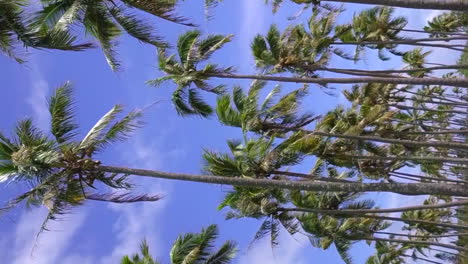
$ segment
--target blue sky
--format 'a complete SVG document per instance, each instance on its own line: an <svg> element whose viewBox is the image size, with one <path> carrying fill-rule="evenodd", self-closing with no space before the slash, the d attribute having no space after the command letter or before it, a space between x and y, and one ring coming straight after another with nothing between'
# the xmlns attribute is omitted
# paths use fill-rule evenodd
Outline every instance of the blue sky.
<svg viewBox="0 0 468 264"><path fill-rule="evenodd" d="M169 101L169 95L174 87L170 84L161 88L148 87L143 83L160 75L156 67L156 54L155 49L124 36L118 49L125 71L116 74L110 71L100 50L73 53L42 51L31 51L26 65L19 65L4 57L0 57L1 77L4 99L0 109L3 114L0 118L0 131L11 131L16 120L29 116L34 117L39 127L48 129L48 115L45 100L54 88L68 80L74 83L77 115L83 134L106 112L116 103L121 103L129 107L143 107L156 101L161 101L149 110L145 117L147 125L136 133L132 140L115 146L101 155L102 162L109 164L179 172L200 173L202 164L201 155L203 148L224 151L226 139L239 138L240 134L238 130L221 126L215 119L179 118ZM6 217L0 218L0 258L4 263L21 264L35 263L40 264L99 264L116 263L125 254L136 252L140 240L145 237L149 240L152 253L164 263L169 263L168 256L170 246L179 233L198 231L209 224L218 224L221 232L220 241L231 239L239 242L240 251L235 263L243 264L254 263L342 263L334 249L324 251L313 248L303 237L293 238L285 234L281 236L279 248L272 251L267 240L261 241L248 252L246 248L261 223L250 219L224 221L224 213L216 211L216 207L229 187L141 178L134 177L139 191L165 195L164 199L158 202L127 205L112 205L96 202L89 202L60 221L51 225L51 230L40 237L38 248L31 254L32 241L46 213L44 209L18 210ZM207 21L203 16L202 0L184 2L180 13L195 20L204 32L225 34L234 33L236 38L212 59L224 65L235 65L243 74L252 72L254 63L250 55L249 43L255 34L266 31L272 22L282 27L287 25L286 17L297 12L297 7L286 5L275 15L259 0L226 1L213 11L214 19ZM328 96L316 89L311 95L307 108L316 113L321 113L337 104L343 102L343 98ZM189 28L149 18L156 23L160 32L174 43L180 33ZM428 17L435 16L435 12L400 10L401 14L410 15L413 29L420 27ZM362 243L353 250L353 256L357 263L362 263L370 253L369 248ZM4 201L20 190L14 185L1 185L0 200ZM388 195L379 195L380 203L394 206L408 202ZM369 69L385 67L380 61L367 60L357 66ZM453 57L438 52L432 59L440 63L453 62ZM343 19L349 18L353 11L360 7L349 5ZM350 62L335 61L341 67L352 66ZM245 88L248 82L226 82L230 84L242 84ZM401 62L395 61L393 66L398 67ZM297 87L285 85L285 90ZM296 22L304 21L304 15Z"/></svg>

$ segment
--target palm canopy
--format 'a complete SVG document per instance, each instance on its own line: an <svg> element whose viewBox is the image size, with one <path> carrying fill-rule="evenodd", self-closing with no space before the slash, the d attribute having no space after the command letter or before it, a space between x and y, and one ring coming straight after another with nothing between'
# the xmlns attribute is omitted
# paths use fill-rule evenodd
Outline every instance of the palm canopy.
<svg viewBox="0 0 468 264"><path fill-rule="evenodd" d="M338 35L343 33L335 29L337 16L339 15L339 11L322 12L315 10L309 20L307 26L299 25L289 27L281 34L275 24L271 26L266 36L257 35L251 43L251 48L258 68L269 73L275 73L288 71L301 75L316 76L315 71L318 68L328 66L332 53L346 59L353 59L340 49L332 46ZM345 27L344 30L350 30Z"/></svg>
<svg viewBox="0 0 468 264"><path fill-rule="evenodd" d="M50 98L48 106L51 117L50 130L51 136L34 126L32 119L26 119L19 122L11 138L0 133L0 182L29 186L29 190L7 202L4 208L0 208L0 212L11 209L25 202L27 206L39 206L44 205L48 208L49 213L40 231L46 230L46 223L69 211L73 207L81 205L86 200L92 200L121 203L144 201L156 201L161 198L157 195L133 195L128 192L99 192L97 187L104 187L112 189L129 189L133 186L128 182L125 175L105 173L94 170L101 163L93 159L94 155L116 141L125 140L134 129L138 128L141 124L140 118L142 114L140 110L134 110L119 119L118 117L123 111L123 107L119 105L115 106L96 123L82 140L75 139L78 134L78 127L74 120L74 105L72 97L72 89L70 83L66 83L57 89Z"/></svg>
<svg viewBox="0 0 468 264"><path fill-rule="evenodd" d="M73 31L73 26L80 25L84 27L86 33L92 36L99 42L108 63L113 70L118 70L120 65L115 48L117 43L116 38L125 32L139 41L159 47L164 47L169 46L162 37L156 34L152 25L139 18L139 14L134 12L137 10L144 11L163 19L173 22L186 25L193 25L185 19L176 15L174 12L176 5L176 0L160 0L150 1L132 0L110 1L88 0L48 0L42 1L43 7L35 16L32 20L32 24L36 30L41 31L59 30L69 32Z"/></svg>
<svg viewBox="0 0 468 264"><path fill-rule="evenodd" d="M21 53L25 53L18 50L21 46L42 49L49 49L70 50L79 51L93 46L89 43L77 44L75 42L76 38L67 32L59 30L49 30L40 32L32 29L31 24L26 21L23 8L26 4L26 2L21 0L17 1L1 0L0 3L0 52L20 63L24 62L24 59Z"/></svg>
<svg viewBox="0 0 468 264"><path fill-rule="evenodd" d="M244 92L241 87L237 86L233 88L232 95L224 94L217 99L216 108L217 117L222 124L230 126L242 128L244 132L249 131L261 134L281 136L290 131L305 126L318 118L309 113L299 114L301 100L307 95L308 89L307 85L281 96L281 86L277 85L268 93L263 101L260 101L260 93L265 89L267 82L255 81L251 83L248 91Z"/></svg>
<svg viewBox="0 0 468 264"><path fill-rule="evenodd" d="M406 18L401 16L394 17L395 9L391 7L383 6L378 6L365 10L354 16L350 24L337 26L336 30L339 32L338 36L341 41L346 42L363 42L370 41L385 42L387 41L404 39L398 35L408 23ZM378 54L380 59L385 60L390 59L385 55L384 50L386 49L393 54L398 55L402 55L401 52L396 51L396 44L366 44L356 46L355 59L358 59L364 47L368 47L372 49L376 49L380 52Z"/></svg>
<svg viewBox="0 0 468 264"><path fill-rule="evenodd" d="M167 81L172 80L177 86L172 96L172 101L177 111L180 115L200 115L205 117L209 115L213 112L212 108L201 99L198 90L216 94L220 94L224 92L224 86L218 86L214 87L207 83L207 74L214 73L227 73L231 71L231 68L220 68L216 65L208 63L201 69L199 68L200 64L208 60L214 52L223 47L223 45L231 40L232 35L225 36L221 35L210 35L205 38L201 38L201 31L196 30L186 32L180 36L177 42L177 50L178 60L175 54L168 56L165 49L159 49L158 57L160 70L167 75L148 82L151 85L158 86Z"/></svg>
<svg viewBox="0 0 468 264"><path fill-rule="evenodd" d="M216 225L210 225L199 233L189 233L179 236L174 243L170 252L170 259L172 264L228 264L235 256L237 251L235 242L231 241L224 242L218 250L214 250L214 243L218 236L218 229ZM149 247L144 239L140 247L141 257L138 253L131 257L125 255L121 261L121 264L155 264L160 263L153 259L149 253Z"/></svg>
<svg viewBox="0 0 468 264"><path fill-rule="evenodd" d="M349 250L354 242L360 240L366 240L367 237L372 237L375 232L388 228L389 224L380 220L365 218L343 218L327 215L322 215L314 213L306 213L296 216L299 222L309 238L312 246L324 249L328 249L333 243L339 254L345 263L352 263L352 259L349 255ZM308 208L333 210L346 209L368 209L374 207L374 202L371 200L358 200L359 195L351 193L322 193L294 191L291 195L291 200L293 204L299 208Z"/></svg>

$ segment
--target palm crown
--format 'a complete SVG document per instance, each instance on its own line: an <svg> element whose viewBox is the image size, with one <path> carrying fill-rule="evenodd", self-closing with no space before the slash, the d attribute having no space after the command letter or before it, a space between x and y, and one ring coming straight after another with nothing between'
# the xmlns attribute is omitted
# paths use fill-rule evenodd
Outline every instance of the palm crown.
<svg viewBox="0 0 468 264"><path fill-rule="evenodd" d="M21 63L25 61L21 53L25 53L18 50L19 46L30 47L40 49L50 49L69 50L80 51L84 49L92 47L93 45L89 43L76 44L75 41L76 37L72 36L67 32L59 30L55 30L39 31L32 29L31 23L26 21L23 9L25 2L23 1L6 1L2 0L0 3L1 7L0 12L0 51L6 55Z"/></svg>
<svg viewBox="0 0 468 264"><path fill-rule="evenodd" d="M212 54L232 39L232 35L225 36L219 35L211 35L201 40L201 32L196 30L194 31L189 31L180 36L177 42L178 61L174 55L168 56L165 49L160 49L158 54L159 66L161 70L167 75L148 82L149 84L157 86L166 81L171 80L178 86L171 97L178 113L182 115L188 115L195 114L203 116L209 116L212 112L212 108L201 99L198 90L216 94L220 94L224 92L223 86L218 86L214 87L206 82L206 74L213 73L226 73L231 71L231 68L220 68L216 65L208 63L202 69L198 68L201 63L209 59Z"/></svg>
<svg viewBox="0 0 468 264"><path fill-rule="evenodd" d="M36 128L31 119L26 119L19 122L11 139L0 133L0 181L26 185L32 187L28 191L9 201L2 210L8 210L24 202L29 205L36 206L43 204L48 208L49 213L41 229L45 231L47 221L67 212L73 207L80 205L86 200L94 200L121 203L144 201L155 201L161 198L156 195L133 195L127 192L111 193L102 193L97 191L97 182L112 189L128 189L132 187L124 175L104 173L94 169L101 163L93 159L94 155L102 150L110 144L117 141L126 139L130 132L141 125L140 119L142 112L138 110L133 111L118 119L118 115L122 113L123 107L119 105L115 106L98 121L82 140L76 141L78 127L74 121L72 94L71 84L67 83L57 89L49 101L49 110L51 117L50 132L52 137Z"/></svg>
<svg viewBox="0 0 468 264"><path fill-rule="evenodd" d="M172 264L229 264L236 254L236 246L234 242L228 241L221 245L219 249L215 251L213 250L215 241L218 236L218 229L216 225L210 225L199 233L189 233L179 236L174 243L170 252L170 259ZM149 253L149 247L144 239L140 247L141 257L138 253L131 257L125 255L121 261L121 264L156 264L160 262L155 261Z"/></svg>
<svg viewBox="0 0 468 264"><path fill-rule="evenodd" d="M144 11L169 21L186 25L193 25L185 19L174 14L174 9L176 4L175 0L142 1L138 0L107 1L91 0L64 0L54 1L49 0L42 1L44 5L43 9L37 13L33 20L33 26L39 31L43 31L58 30L68 32L72 31L73 25L80 25L84 26L86 33L97 39L100 44L108 63L113 70L118 70L120 66L114 46L117 44L116 39L124 31L141 42L150 44L159 47L164 47L168 46L161 36L155 35L152 25L139 18L134 11L137 10Z"/></svg>

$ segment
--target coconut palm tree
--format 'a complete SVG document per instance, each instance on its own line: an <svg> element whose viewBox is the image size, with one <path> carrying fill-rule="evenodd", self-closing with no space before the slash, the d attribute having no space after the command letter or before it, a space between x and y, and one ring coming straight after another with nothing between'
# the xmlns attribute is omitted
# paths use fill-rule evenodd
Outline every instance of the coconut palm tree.
<svg viewBox="0 0 468 264"><path fill-rule="evenodd" d="M218 35L210 36L200 41L200 31L189 31L179 37L177 48L179 60L175 59L176 54L168 55L164 49L160 49L159 54L159 64L160 68L166 75L147 82L151 85L160 86L163 82L171 80L177 85L177 89L173 94L172 99L179 114L196 114L204 116L208 116L212 111L211 107L200 98L197 90L201 90L212 93L220 94L223 90L223 86L211 86L207 81L212 78L231 79L245 79L267 81L298 83L306 84L311 83L325 86L330 83L373 83L396 84L421 85L443 85L463 87L468 87L468 81L463 79L449 78L417 78L387 77L332 78L291 77L267 75L247 75L235 74L232 67L221 67L208 61L212 53L220 48L231 39L232 35L224 36Z"/></svg>
<svg viewBox="0 0 468 264"><path fill-rule="evenodd" d="M93 156L113 142L127 138L131 132L140 125L139 118L142 114L140 110L132 111L119 120L117 116L124 110L118 105L114 107L99 120L83 139L76 141L77 127L73 119L73 104L69 83L56 90L49 102L49 108L51 115L51 137L34 126L31 119L20 121L15 131L15 136L11 139L2 134L0 138L0 177L1 181L33 186L29 190L7 202L3 210L8 210L24 202L37 206L44 204L50 211L40 231L45 230L47 221L67 212L74 207L80 205L86 200L94 200L121 203L143 201L155 201L161 198L156 195L133 195L129 193L104 193L97 191L95 182L100 182L99 186L107 186L113 189L127 189L131 187L127 176L131 175L200 182L215 184L225 184L243 187L256 188L325 191L360 192L367 191L389 191L406 194L433 194L467 196L465 187L452 184L438 185L421 183L415 184L360 183L350 182L330 182L324 183L314 182L267 179L185 174L102 165ZM282 147L281 155L271 155L272 161L289 164L297 154L291 155L287 148ZM266 164L273 164L267 160Z"/></svg>
<svg viewBox="0 0 468 264"><path fill-rule="evenodd" d="M100 162L92 159L94 155L112 142L125 139L128 134L140 125L138 119L141 115L141 111L137 110L131 112L118 121L117 117L123 110L122 106L117 105L101 118L81 142L72 140L77 134L77 126L74 121L72 90L70 83L65 83L56 90L49 100L49 109L51 117L50 137L33 125L32 119L25 119L18 122L12 139L0 133L0 181L25 186L31 186L29 190L9 201L1 211L10 209L24 202L29 205L36 206L44 205L48 208L49 212L40 231L46 230L46 223L50 220L54 220L60 215L69 212L73 207L81 205L87 200L92 200L119 203L126 203L144 201L157 201L161 197L157 195L133 195L129 192L100 192L96 186L97 181L113 190L132 188L132 186L123 175L94 171Z"/></svg>
<svg viewBox="0 0 468 264"><path fill-rule="evenodd" d="M135 0L108 1L86 0L61 0L57 1L47 0L42 2L44 7L32 19L33 25L39 32L57 29L62 31L71 32L74 25L83 26L87 33L96 39L99 43L103 51L107 61L112 70L118 70L120 66L115 48L117 43L116 38L121 35L123 31L141 42L160 47L166 47L168 45L161 36L156 35L152 25L139 18L137 11L143 11L168 21L189 26L194 26L190 22L174 13L177 0L159 0L155 1Z"/></svg>
<svg viewBox="0 0 468 264"><path fill-rule="evenodd" d="M22 55L23 51L19 51L20 46L41 49L47 49L70 50L78 51L92 47L91 43L76 44L74 39L77 39L66 32L58 30L39 32L31 29L31 25L26 21L23 9L25 3L19 0L15 1L8 1L2 0L0 3L0 52L20 63L25 61Z"/></svg>
<svg viewBox="0 0 468 264"><path fill-rule="evenodd" d="M230 72L230 68L221 69L212 64L207 64L202 70L198 71L198 65L204 61L208 60L212 54L230 40L232 36L212 35L201 40L201 31L189 31L180 36L177 43L178 61L175 59L175 55L167 56L165 49L160 49L158 55L160 69L168 75L149 82L151 84L157 86L168 80L173 80L177 87L172 96L172 100L178 113L182 115L186 115L197 114L203 116L209 116L212 112L212 108L201 99L198 90L216 94L220 94L224 91L223 86L219 86L213 87L205 81L208 78L203 75L206 73L223 72L225 73Z"/></svg>
<svg viewBox="0 0 468 264"><path fill-rule="evenodd" d="M179 236L173 245L170 254L171 264L195 263L204 264L229 264L235 256L237 251L235 242L231 241L224 242L218 250L213 250L215 241L218 236L218 229L216 225L210 225L199 233L189 233ZM149 247L145 239L140 246L140 250L141 256L135 253L132 257L126 256L123 257L120 263L123 264L159 264L159 262L155 261L149 252Z"/></svg>

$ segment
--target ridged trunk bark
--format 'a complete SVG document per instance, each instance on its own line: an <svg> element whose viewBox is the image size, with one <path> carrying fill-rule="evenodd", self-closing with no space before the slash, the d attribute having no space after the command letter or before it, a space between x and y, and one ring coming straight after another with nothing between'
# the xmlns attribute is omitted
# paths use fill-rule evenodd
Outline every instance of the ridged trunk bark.
<svg viewBox="0 0 468 264"><path fill-rule="evenodd" d="M454 79L432 78L397 78L375 77L347 78L311 78L289 77L262 75L246 75L236 74L214 73L207 73L202 76L208 77L228 79L241 79L258 80L282 82L295 83L312 83L325 85L329 83L344 84L369 83L399 84L416 85L441 85L468 88L468 79Z"/></svg>
<svg viewBox="0 0 468 264"><path fill-rule="evenodd" d="M354 3L357 4L380 5L399 7L407 8L422 9L450 10L457 11L464 10L468 10L468 1L464 0L325 0L328 2Z"/></svg>
<svg viewBox="0 0 468 264"><path fill-rule="evenodd" d="M265 188L275 188L295 190L323 191L334 192L391 192L408 195L442 195L468 197L468 189L461 185L447 184L441 185L421 183L414 184L406 183L322 183L303 181L272 180L264 179L251 179L232 177L226 177L206 175L198 175L179 173L174 173L151 170L129 168L125 167L104 166L100 166L96 169L101 172L116 173L130 175L135 175L166 179L199 182L214 184L221 184L239 186Z"/></svg>
<svg viewBox="0 0 468 264"><path fill-rule="evenodd" d="M360 214L377 213L387 213L402 212L420 210L436 209L454 207L459 206L468 205L468 201L459 201L457 202L453 202L441 204L431 205L412 206L395 208L373 209L344 209L332 210L320 209L298 208L280 208L277 210L286 212L289 211L296 211L318 213L323 213L329 215L333 215L346 214L359 216Z"/></svg>

